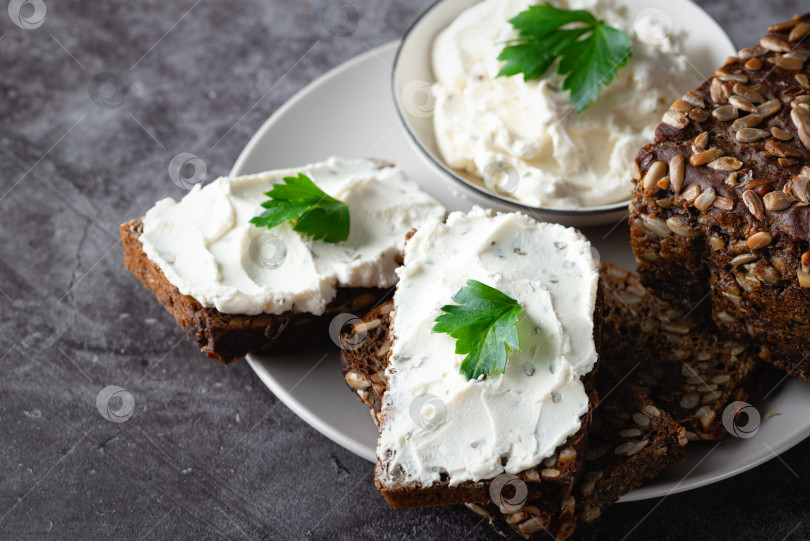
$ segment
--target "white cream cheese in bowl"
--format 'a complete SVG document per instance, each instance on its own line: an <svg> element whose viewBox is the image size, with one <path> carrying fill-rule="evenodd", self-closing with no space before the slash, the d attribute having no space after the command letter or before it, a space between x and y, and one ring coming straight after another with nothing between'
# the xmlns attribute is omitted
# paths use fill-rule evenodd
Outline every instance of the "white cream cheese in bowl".
<svg viewBox="0 0 810 541"><path fill-rule="evenodd" d="M387 370L388 388L384 398L377 451L379 480L389 486L414 483L429 485L447 475L450 485L492 478L504 472L513 474L537 465L581 427L581 418L588 410L589 400L580 378L592 370L597 360L593 322L599 277L589 242L576 230L556 224L540 223L520 213L499 214L476 206L470 213L452 212L445 223L434 222L419 229L406 246L405 265L397 271L400 279L394 299L395 307L392 317L393 341ZM435 319L469 279L477 280L517 300L524 310L518 321L521 350L510 352L505 372L469 381L458 371L464 355L455 354L455 339L447 334L431 332Z"/></svg>
<svg viewBox="0 0 810 541"><path fill-rule="evenodd" d="M485 0L462 12L434 41L432 61L436 82L432 88L435 97L434 120L436 143L447 165L478 178L487 189L496 190L528 205L564 208L585 208L626 201L631 195L631 164L639 148L653 139L654 130L671 103L694 86L695 76L681 50L683 38L678 33L668 37L649 25L654 19L635 18L624 0L555 0L554 7L566 9L585 9L604 22L627 33L632 39L632 57L594 102L580 114L574 111L567 92L562 90L563 77L555 74L556 64L541 78L525 82L522 74L508 77L496 77L503 63L496 59L506 43L517 35L508 20L537 2L529 0ZM488 181L490 163L517 173L504 185Z"/></svg>
<svg viewBox="0 0 810 541"><path fill-rule="evenodd" d="M294 311L321 315L340 287L392 287L397 281L395 270L399 265L407 233L412 229L443 218L445 209L398 168L369 160L331 158L326 161L295 168L237 177L222 177L204 186L197 184L179 202L169 198L159 201L145 214L140 239L144 252L162 271L170 283L205 306L230 314L280 313ZM334 244L310 239L294 231L288 222L271 229L250 224L249 220L263 212L261 205L274 184L299 173L306 174L323 192L349 205L350 233L346 242Z"/></svg>

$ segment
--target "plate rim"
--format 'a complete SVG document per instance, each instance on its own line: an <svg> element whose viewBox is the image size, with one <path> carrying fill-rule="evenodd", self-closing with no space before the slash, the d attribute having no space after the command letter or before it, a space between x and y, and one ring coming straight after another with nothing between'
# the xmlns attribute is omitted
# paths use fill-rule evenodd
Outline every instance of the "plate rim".
<svg viewBox="0 0 810 541"><path fill-rule="evenodd" d="M248 159L259 147L259 143L279 119L284 116L314 89L326 84L339 74L381 54L390 53L391 49L398 47L400 40L393 40L356 56L349 60L331 69L302 88L272 114L253 135L240 154L230 171L231 175L245 174L240 171ZM377 456L369 456L365 445L348 436L321 419L298 400L277 381L269 371L259 366L262 362L262 356L247 355L246 361L262 383L283 403L307 424L340 446L373 463ZM802 430L781 439L778 452L769 454L762 453L754 460L722 472L700 482L691 482L687 479L668 489L652 486L641 486L620 499L619 502L638 501L667 496L714 484L754 468L770 460L787 451L810 436L810 422ZM779 385L787 385L792 382L788 380Z"/></svg>

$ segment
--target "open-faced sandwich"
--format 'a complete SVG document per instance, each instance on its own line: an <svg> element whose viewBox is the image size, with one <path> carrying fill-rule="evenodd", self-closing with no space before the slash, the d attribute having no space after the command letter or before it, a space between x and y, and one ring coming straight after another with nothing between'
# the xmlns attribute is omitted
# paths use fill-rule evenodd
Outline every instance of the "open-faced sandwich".
<svg viewBox="0 0 810 541"><path fill-rule="evenodd" d="M399 266L407 233L413 228L444 216L444 208L393 165L373 160L332 158L322 163L234 178L222 177L205 186L197 185L178 202L168 198L160 201L144 216L121 225L126 267L149 289L209 357L228 363L251 352L308 342L326 336L331 318L337 313L367 309L377 303L396 282L395 269Z"/></svg>

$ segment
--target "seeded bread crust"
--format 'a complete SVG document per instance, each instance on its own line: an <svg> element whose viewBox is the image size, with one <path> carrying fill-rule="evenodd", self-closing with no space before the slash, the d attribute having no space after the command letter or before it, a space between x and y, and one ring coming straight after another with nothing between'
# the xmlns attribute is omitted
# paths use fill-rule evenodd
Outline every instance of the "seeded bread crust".
<svg viewBox="0 0 810 541"><path fill-rule="evenodd" d="M386 387L385 372L394 335L390 326L390 314L393 309L393 303L389 301L363 317L363 324L357 325L341 335L341 343L346 344L362 344L357 348L342 348L342 368L347 384L357 395L359 400L370 406L372 418L379 428L383 420L381 410ZM541 496L563 499L570 494L582 466L587 445L587 428L590 423L590 411L583 417L581 428L556 450L555 454L536 467L518 473L517 477L526 483L530 497L537 498ZM380 468L378 463L375 478L375 485L394 508L406 508L458 504L472 502L484 502L490 499L489 489L490 481L466 482L453 487L445 480L427 487L419 485L385 486L378 479ZM598 352L601 348L603 300L601 282L598 290L594 321L594 337ZM592 404L596 403L596 395L593 389L597 367L582 380Z"/></svg>
<svg viewBox="0 0 810 541"><path fill-rule="evenodd" d="M488 492L485 499L464 503L475 513L490 520L497 527L508 526L524 537L567 539L573 533L578 523L594 521L606 508L641 484L645 478L653 477L669 464L680 462L683 458L683 447L687 442L686 431L665 412L655 407L653 403L638 393L626 382L621 382L610 367L611 360L606 357L595 379L596 390L607 398L593 409L593 420L588 429L588 450L580 453L585 459L580 461L573 490L565 495L530 493L525 504L510 512L494 504ZM389 330L393 302L388 302L366 315L359 330L364 338L359 348L343 350L342 369L348 386L369 409L376 424L386 386L385 361L390 351ZM345 333L344 343L358 343L356 330ZM626 433L635 428L639 433ZM526 477L517 476L527 483Z"/></svg>
<svg viewBox="0 0 810 541"><path fill-rule="evenodd" d="M687 429L687 437L691 440L720 440L728 434L722 423L722 413L726 405L735 401L746 401L765 376L762 363L758 359L758 349L747 342L722 337L711 322L695 316L686 317L684 310L658 298L643 287L636 275L603 261L600 272L605 285L605 333L608 338L603 341L603 356L607 365L626 378L636 391L648 397Z"/></svg>
<svg viewBox="0 0 810 541"><path fill-rule="evenodd" d="M492 520L502 521L525 538L564 540L571 536L579 524L592 522L619 499L641 485L645 479L657 476L663 469L684 459L684 447L687 442L684 428L679 425L665 412L655 407L650 400L637 393L612 370L612 366L604 364L597 377L597 391L605 399L593 410L593 419L589 432L590 442L582 475L578 481L572 494L563 500L530 500L516 512L506 512L491 502L485 506L472 507L473 511Z"/></svg>
<svg viewBox="0 0 810 541"><path fill-rule="evenodd" d="M754 341L760 348L759 356L799 378L810 381L810 361L806 353L806 341L810 334L810 166L810 63L810 13L771 27L757 46L742 50L694 92L688 92L671 106L657 129L655 142L641 149L634 164L634 199L630 211L631 239L642 282L657 295L690 311L709 312L722 334Z"/></svg>
<svg viewBox="0 0 810 541"><path fill-rule="evenodd" d="M150 260L144 252L139 238L143 227L142 218L123 223L120 230L124 253L124 264L158 300L189 336L195 339L203 352L210 358L227 363L240 359L249 353L274 351L328 338L329 324L335 315L342 312L360 312L368 309L384 297L386 290L375 288L347 288L338 290L336 297L327 307L326 312L319 317L308 313L289 312L277 315L271 314L251 315L225 314L213 308L204 307L192 297L181 294L177 287L171 284L155 263Z"/></svg>

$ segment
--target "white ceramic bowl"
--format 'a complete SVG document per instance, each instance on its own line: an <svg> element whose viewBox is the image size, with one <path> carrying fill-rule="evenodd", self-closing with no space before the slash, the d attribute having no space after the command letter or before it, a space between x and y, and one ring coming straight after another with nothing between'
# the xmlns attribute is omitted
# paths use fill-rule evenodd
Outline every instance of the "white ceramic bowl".
<svg viewBox="0 0 810 541"><path fill-rule="evenodd" d="M537 207L526 205L508 197L488 191L479 179L449 166L443 160L436 141L431 106L430 87L435 81L431 63L431 51L435 37L463 11L475 4L480 0L439 0L419 17L403 38L394 63L392 82L393 96L399 116L417 152L439 176L456 186L459 194L477 204L505 211L521 211L542 220L582 227L614 222L626 214L629 201L601 206L578 208ZM723 65L726 57L736 55L736 48L724 30L709 14L689 0L670 0L664 5L658 0L630 0L631 16L634 20L644 9L647 16L651 14L664 26L670 25L673 32L689 31L682 53L688 58L695 75L694 87L713 74L716 68ZM421 100L426 107L415 106Z"/></svg>

